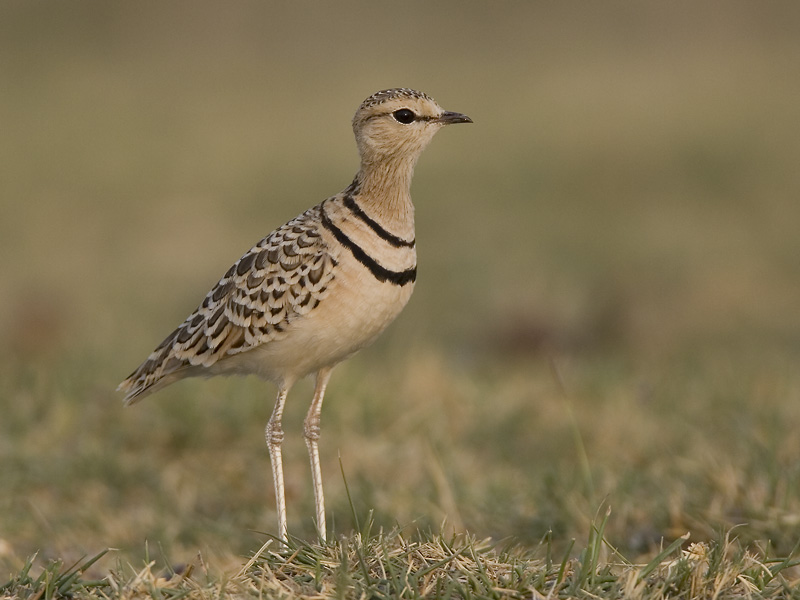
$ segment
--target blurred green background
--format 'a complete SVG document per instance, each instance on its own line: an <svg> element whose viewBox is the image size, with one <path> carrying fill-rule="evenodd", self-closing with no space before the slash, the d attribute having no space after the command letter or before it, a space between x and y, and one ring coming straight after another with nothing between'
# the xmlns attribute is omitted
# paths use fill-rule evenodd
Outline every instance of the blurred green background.
<svg viewBox="0 0 800 600"><path fill-rule="evenodd" d="M412 303L376 345L337 369L323 411L323 466L330 510L339 533L352 527L338 456L360 515L372 509L381 526L449 527L533 544L550 530L558 543L582 535L605 503L613 509L607 533L619 547L637 554L690 529L696 541L736 524L741 537L788 551L800 535L800 157L800 6L797 2L422 2L118 2L5 0L0 6L0 469L0 562L17 566L30 552L71 558L109 546L141 557L146 540L181 558L197 551L233 558L258 548L275 519L263 429L272 407L274 387L251 379L182 382L125 411L114 388L196 305L232 262L273 228L349 184L358 165L349 119L362 99L381 88L403 86L425 90L446 108L470 114L476 124L442 132L421 159L412 189L417 208L419 279ZM291 394L285 423L290 532L312 535L313 498L300 427L311 393L306 382Z"/></svg>

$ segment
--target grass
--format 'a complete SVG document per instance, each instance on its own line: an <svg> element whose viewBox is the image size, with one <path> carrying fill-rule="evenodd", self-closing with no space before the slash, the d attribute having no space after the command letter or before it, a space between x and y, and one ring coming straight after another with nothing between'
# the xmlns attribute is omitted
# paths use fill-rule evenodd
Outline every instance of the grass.
<svg viewBox="0 0 800 600"><path fill-rule="evenodd" d="M101 580L83 577L108 551L66 567L59 560L48 563L34 578L31 559L0 591L7 598L149 598L158 599L226 597L235 598L363 598L631 598L785 598L798 596L798 561L771 557L766 552L750 553L727 536L715 543L694 543L680 550L688 534L666 547L646 564L631 563L603 539L604 519L597 528L592 528L586 548L576 557L555 555L548 536L534 549L499 545L490 539L480 540L464 534L448 537L428 532L407 540L398 530L355 533L322 546L293 538L286 545L270 538L236 573L211 574L201 555L188 565L159 567L153 559L140 568L119 563Z"/></svg>
<svg viewBox="0 0 800 600"><path fill-rule="evenodd" d="M510 3L499 10L480 3L356 3L275 5L244 0L236 13L209 2L116 4L79 0L63 4L0 3L0 122L0 209L0 568L1 596L15 598L95 597L356 596L723 598L797 596L800 529L800 235L800 210L797 6L789 0L752 10L746 3L704 7L695 3ZM313 502L300 426L312 389L299 383L287 402L285 464L291 547L269 542L275 519L263 429L272 407L274 389L251 378L182 382L125 411L112 389L191 309L230 263L265 233L350 181L356 162L347 119L363 96L389 85L414 85L476 120L474 127L443 132L421 160L414 183L420 263L418 287L407 310L374 347L336 368L324 407L321 450L333 542L314 545ZM402 48L403 60L365 49Z"/></svg>
<svg viewBox="0 0 800 600"><path fill-rule="evenodd" d="M330 403L323 444L324 472L333 525L332 542L325 547L313 543L313 503L301 440L287 440L287 480L290 484L290 531L300 536L286 549L255 529L273 526L268 461L259 434L268 404L251 400L265 386L248 380L197 383L163 404L154 402L146 411L126 411L122 427L112 402L71 419L72 407L60 417L40 417L35 432L18 430L16 451L4 478L3 537L14 544L4 558L8 582L2 590L10 597L214 597L218 596L349 597L495 597L499 595L557 597L790 597L800 589L797 548L798 478L794 404L769 401L770 394L761 391L761 403L749 405L750 392L736 394L747 376L706 387L715 370L694 365L697 380L684 373L684 385L638 397L616 388L630 375L610 365L565 369L557 380L550 369L510 378L516 367L481 374L482 387L430 355L422 355L380 373L360 365L345 366L337 385L348 402ZM48 411L32 399L11 412L10 429ZM216 388L242 396L234 405L195 390ZM300 424L305 405L292 404L286 419ZM80 555L94 557L112 539L117 548L93 563ZM403 405L383 402L380 391L405 398ZM82 435L77 430L102 431L112 427L116 436ZM539 421L549 433L530 435L529 424ZM484 401L491 389L503 410ZM18 553L40 549L33 562ZM698 407L696 386L708 393ZM76 381L77 389L91 389L91 383ZM598 408L598 392L609 394ZM52 446L70 451L53 454Z"/></svg>

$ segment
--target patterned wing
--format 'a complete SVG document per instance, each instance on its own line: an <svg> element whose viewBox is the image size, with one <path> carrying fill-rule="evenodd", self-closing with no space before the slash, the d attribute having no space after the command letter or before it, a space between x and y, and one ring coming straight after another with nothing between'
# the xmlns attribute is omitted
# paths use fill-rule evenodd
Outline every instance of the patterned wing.
<svg viewBox="0 0 800 600"><path fill-rule="evenodd" d="M147 360L119 386L119 390L126 392L125 403L131 403L143 395L180 378L183 370L193 367L208 367L227 357L283 337L294 321L309 313L324 299L329 285L334 276L335 259L330 255L318 230L320 207L315 207L274 231L252 248L229 269L194 312L151 353Z"/></svg>

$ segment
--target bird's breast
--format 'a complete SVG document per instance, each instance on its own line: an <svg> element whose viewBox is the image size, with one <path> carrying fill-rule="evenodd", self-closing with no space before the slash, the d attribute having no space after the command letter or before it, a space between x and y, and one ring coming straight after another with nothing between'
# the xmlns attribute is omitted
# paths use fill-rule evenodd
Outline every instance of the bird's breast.
<svg viewBox="0 0 800 600"><path fill-rule="evenodd" d="M290 383L327 366L333 366L374 341L380 334L399 314L408 302L414 287L413 280L401 285L378 280L362 265L348 261L340 261L328 294L311 312L291 322L284 338L274 340L235 357L235 369L258 374L265 378L278 382Z"/></svg>

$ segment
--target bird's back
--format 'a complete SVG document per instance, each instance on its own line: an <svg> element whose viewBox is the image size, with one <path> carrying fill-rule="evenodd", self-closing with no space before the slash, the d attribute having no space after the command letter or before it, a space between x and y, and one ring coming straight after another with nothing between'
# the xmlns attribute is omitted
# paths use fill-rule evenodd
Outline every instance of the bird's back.
<svg viewBox="0 0 800 600"><path fill-rule="evenodd" d="M225 374L252 374L290 386L295 380L326 366L336 364L373 340L395 318L410 298L416 276L416 255L413 241L395 239L360 207L357 189L353 184L342 193L328 199L272 232L249 250L225 273L200 304L119 387L129 404L169 384L189 376Z"/></svg>
<svg viewBox="0 0 800 600"><path fill-rule="evenodd" d="M125 401L130 403L170 383L188 376L222 371L226 360L265 344L282 339L289 335L294 324L315 309L326 296L337 264L320 232L320 206L311 209L272 232L242 256L222 277L208 293L198 308L150 354L147 360L119 385L119 390L126 392Z"/></svg>

